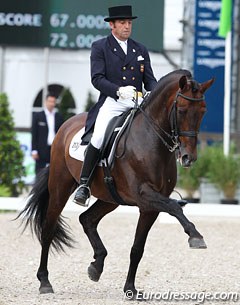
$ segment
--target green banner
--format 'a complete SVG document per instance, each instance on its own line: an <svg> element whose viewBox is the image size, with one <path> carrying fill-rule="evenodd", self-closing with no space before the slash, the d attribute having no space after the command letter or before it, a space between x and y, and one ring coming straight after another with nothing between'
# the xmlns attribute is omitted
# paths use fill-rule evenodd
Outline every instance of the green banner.
<svg viewBox="0 0 240 305"><path fill-rule="evenodd" d="M218 33L220 37L226 37L228 32L231 30L231 26L232 10L232 0L222 0L222 4L221 8L220 19L219 31Z"/></svg>

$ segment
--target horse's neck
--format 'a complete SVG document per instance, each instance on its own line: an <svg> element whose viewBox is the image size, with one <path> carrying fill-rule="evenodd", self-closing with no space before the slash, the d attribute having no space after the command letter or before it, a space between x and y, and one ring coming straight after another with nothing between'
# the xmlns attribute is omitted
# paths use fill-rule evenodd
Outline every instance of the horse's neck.
<svg viewBox="0 0 240 305"><path fill-rule="evenodd" d="M171 95L168 91L163 89L162 92L154 96L152 100L150 101L148 106L147 106L145 111L148 116L153 120L155 124L162 128L165 128L170 127L168 115L170 108L170 103L173 99Z"/></svg>

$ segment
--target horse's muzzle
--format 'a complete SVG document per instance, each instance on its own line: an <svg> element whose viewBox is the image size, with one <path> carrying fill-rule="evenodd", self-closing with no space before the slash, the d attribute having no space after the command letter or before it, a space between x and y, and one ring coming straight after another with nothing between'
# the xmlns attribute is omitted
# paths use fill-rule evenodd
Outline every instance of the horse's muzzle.
<svg viewBox="0 0 240 305"><path fill-rule="evenodd" d="M187 155L183 155L181 158L181 161L180 161L183 167L190 167L192 165L193 161L190 157L189 159L189 155L185 154Z"/></svg>
<svg viewBox="0 0 240 305"><path fill-rule="evenodd" d="M191 166L195 161L195 159L191 156L188 154L183 154L185 155L181 155L179 158L180 163L183 167L187 168Z"/></svg>

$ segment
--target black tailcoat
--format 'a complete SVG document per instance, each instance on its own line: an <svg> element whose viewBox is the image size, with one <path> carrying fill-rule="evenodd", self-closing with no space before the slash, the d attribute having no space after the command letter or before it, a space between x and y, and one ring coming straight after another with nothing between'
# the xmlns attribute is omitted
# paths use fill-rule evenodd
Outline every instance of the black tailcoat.
<svg viewBox="0 0 240 305"><path fill-rule="evenodd" d="M32 120L32 150L37 150L39 155L39 159L42 161L49 163L50 162L49 157L49 152L47 140L48 138L48 126L46 118L46 115L44 111L40 111L42 112L37 112L33 113ZM61 115L57 112L55 114L55 133L57 132L63 122L63 119Z"/></svg>
<svg viewBox="0 0 240 305"><path fill-rule="evenodd" d="M101 92L97 103L89 110L86 126L86 133L93 127L99 110L108 96L117 100L117 96L116 93L119 87L130 85L136 87L137 91L142 92L144 87L146 91L150 91L153 89L157 82L153 74L150 62L149 54L145 46L129 38L128 43L127 55L126 56L121 47L113 35L111 35L93 43L91 51L91 78L93 86Z"/></svg>

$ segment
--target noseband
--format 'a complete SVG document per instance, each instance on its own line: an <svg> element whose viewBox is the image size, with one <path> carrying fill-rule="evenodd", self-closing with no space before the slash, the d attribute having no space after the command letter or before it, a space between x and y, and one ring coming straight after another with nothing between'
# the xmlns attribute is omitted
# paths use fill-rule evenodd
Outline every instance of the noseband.
<svg viewBox="0 0 240 305"><path fill-rule="evenodd" d="M183 131L179 130L177 123L177 109L178 97L182 97L182 98L191 102L199 102L204 100L205 99L204 95L200 98L195 98L189 97L179 92L177 92L176 97L172 105L169 116L170 123L171 129L171 134L170 134L164 130L164 129L159 126L157 126L155 122L145 113L142 107L144 103L140 106L138 108L144 116L154 132L157 136L167 148L170 152L173 152L180 147L180 142L179 138L180 136L191 137L197 137L198 133L198 131ZM163 134L172 142L172 145L169 144L159 132L157 129L160 129Z"/></svg>

